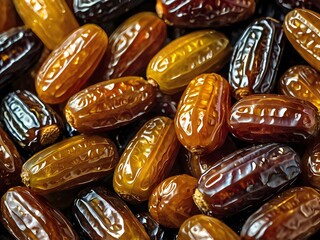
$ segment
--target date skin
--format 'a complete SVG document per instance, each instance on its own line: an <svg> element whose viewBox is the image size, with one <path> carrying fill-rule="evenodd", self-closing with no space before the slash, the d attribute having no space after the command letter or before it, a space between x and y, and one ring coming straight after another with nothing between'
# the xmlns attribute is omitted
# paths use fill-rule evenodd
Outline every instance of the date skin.
<svg viewBox="0 0 320 240"><path fill-rule="evenodd" d="M314 105L307 101L284 95L268 94L254 94L241 99L232 107L228 121L229 127L229 131L236 137L242 140L252 142L282 142L305 143L313 139L318 133L318 110Z"/></svg>
<svg viewBox="0 0 320 240"><path fill-rule="evenodd" d="M265 204L248 218L243 227L241 233L241 239L251 240L256 239L266 240L269 239L306 239L316 232L320 229L320 194L314 189L307 187L297 187L288 190L282 193Z"/></svg>
<svg viewBox="0 0 320 240"><path fill-rule="evenodd" d="M150 240L165 240L165 231L163 227L155 220L152 218L149 212L142 212L135 215L135 216L144 227L150 238Z"/></svg>
<svg viewBox="0 0 320 240"><path fill-rule="evenodd" d="M63 214L54 208L42 197L26 187L19 187L10 188L1 198L1 219L3 224L6 228L16 239L23 240L28 240L32 239L35 240L39 239L58 240L77 240L79 239L76 233L72 228L72 226L63 215Z"/></svg>
<svg viewBox="0 0 320 240"><path fill-rule="evenodd" d="M263 201L279 193L282 189L290 186L296 179L300 172L300 157L293 149L283 144L273 144L264 144L241 149L223 158L204 173L200 178L198 182L198 186L193 196L194 201L202 212L208 215L220 218L227 217L258 205Z"/></svg>

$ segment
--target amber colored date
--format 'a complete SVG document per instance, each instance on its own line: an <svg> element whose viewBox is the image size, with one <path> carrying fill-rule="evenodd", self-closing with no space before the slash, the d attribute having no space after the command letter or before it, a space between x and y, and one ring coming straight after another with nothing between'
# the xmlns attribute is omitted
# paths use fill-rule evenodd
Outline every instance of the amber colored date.
<svg viewBox="0 0 320 240"><path fill-rule="evenodd" d="M298 53L313 67L318 71L320 71L320 49L318 44L320 40L320 34L319 36L320 28L320 14L307 9L298 9L298 8L289 12L286 16L284 20L283 27L285 33L288 39Z"/></svg>
<svg viewBox="0 0 320 240"><path fill-rule="evenodd" d="M70 98L66 105L64 113L69 124L79 132L99 132L113 129L127 124L135 120L140 116L150 110L154 103L156 98L156 87L139 77L130 76L101 82L82 90Z"/></svg>
<svg viewBox="0 0 320 240"><path fill-rule="evenodd" d="M227 240L238 240L239 238L237 234L230 228L220 220L209 216L199 214L191 217L186 220L181 226L178 233L177 238L179 240L189 240L204 239Z"/></svg>
<svg viewBox="0 0 320 240"><path fill-rule="evenodd" d="M272 239L278 240L283 239L306 239L316 232L320 229L320 194L314 189L307 187L298 187L287 190L265 204L248 218L243 227L241 233L241 239L259 239L263 240Z"/></svg>
<svg viewBox="0 0 320 240"><path fill-rule="evenodd" d="M306 142L314 138L318 133L318 120L317 109L314 105L307 101L284 95L268 94L254 94L241 99L232 107L228 122L230 132L236 137L242 140L253 142Z"/></svg>
<svg viewBox="0 0 320 240"><path fill-rule="evenodd" d="M278 66L279 65L284 47L284 36L281 24L277 20L267 17L261 18L253 22L244 32L236 44L235 44L229 70L229 81L232 91L233 96L238 100L247 95L258 93L270 93L273 89L275 85Z"/></svg>
<svg viewBox="0 0 320 240"><path fill-rule="evenodd" d="M284 188L290 186L296 179L300 172L300 157L293 149L283 144L277 144L273 143L254 146L241 149L223 158L204 173L200 178L198 182L198 186L193 197L194 201L202 212L208 215L220 218L226 217L240 212L251 207L259 205L263 201L273 196L279 192Z"/></svg>
<svg viewBox="0 0 320 240"><path fill-rule="evenodd" d="M108 38L103 29L93 24L89 24L82 26L70 34L48 57L38 72L35 83L37 93L40 99L45 102L51 104L63 103L65 101L74 94L78 92L87 81L98 65L108 45Z"/></svg>
<svg viewBox="0 0 320 240"><path fill-rule="evenodd" d="M148 200L154 188L167 176L173 165L179 150L180 144L175 134L173 121L166 117L155 117L144 124L139 131L126 147L114 172L113 183L114 190L125 200L135 202L140 202Z"/></svg>
<svg viewBox="0 0 320 240"><path fill-rule="evenodd" d="M2 0L0 6L0 33L1 33L14 27L18 26L19 20L18 22L18 17L13 4L12 0Z"/></svg>
<svg viewBox="0 0 320 240"><path fill-rule="evenodd" d="M72 226L63 215L63 214L54 208L41 197L31 190L25 187L15 187L10 189L2 196L1 203L1 219L3 224L6 228L16 239L23 240L38 239L61 240L75 240L79 239L76 233L72 228Z"/></svg>
<svg viewBox="0 0 320 240"><path fill-rule="evenodd" d="M86 235L91 239L99 240L108 239L117 239L121 240L136 239L147 240L149 238L143 226L132 213L128 206L115 195L107 189L100 187L91 189L83 190L75 200L73 208L73 213L76 219L76 223Z"/></svg>
<svg viewBox="0 0 320 240"><path fill-rule="evenodd" d="M254 0L241 0L237 1L215 0L178 0L174 1L164 0L157 0L156 9L159 16L165 20L167 24L179 27L194 28L198 28L211 27L216 28L230 25L244 20L252 16L255 10L256 4Z"/></svg>
<svg viewBox="0 0 320 240"><path fill-rule="evenodd" d="M211 74L203 74L196 77L189 83L180 100L174 121L176 134L181 144L191 152L199 154L207 154L222 146L228 134L228 128L227 119L231 104L230 90L228 82L220 75L213 73Z"/></svg>

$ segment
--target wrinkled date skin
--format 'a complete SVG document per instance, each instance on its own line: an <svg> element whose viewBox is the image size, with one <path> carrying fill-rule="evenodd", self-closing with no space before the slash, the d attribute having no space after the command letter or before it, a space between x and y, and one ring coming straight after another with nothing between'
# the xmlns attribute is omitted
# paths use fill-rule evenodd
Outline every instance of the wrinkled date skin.
<svg viewBox="0 0 320 240"><path fill-rule="evenodd" d="M127 124L137 119L137 118L150 110L154 104L156 99L156 87L139 77L130 76L101 82L91 86L79 92L70 98L66 105L64 113L69 124L79 132L87 133L94 132L99 132L113 129Z"/></svg>
<svg viewBox="0 0 320 240"><path fill-rule="evenodd" d="M318 108L318 111L320 111L320 74L313 68L309 66L305 65L298 65L290 68L284 73L280 79L279 84L279 91L285 95L294 97L305 100L310 102Z"/></svg>
<svg viewBox="0 0 320 240"><path fill-rule="evenodd" d="M1 33L12 28L18 26L19 22L18 17L13 4L12 0L3 0L1 1L0 10L0 33Z"/></svg>
<svg viewBox="0 0 320 240"><path fill-rule="evenodd" d="M281 6L283 10L287 12L294 9L295 8L303 8L310 9L315 11L320 10L320 2L317 0L276 0L276 3L280 6Z"/></svg>
<svg viewBox="0 0 320 240"><path fill-rule="evenodd" d="M279 192L284 188L291 185L300 173L300 157L293 149L283 144L273 144L267 144L254 146L241 149L225 157L219 161L204 173L200 178L198 182L198 186L193 197L194 201L202 212L208 215L220 218L226 217L240 212L251 207L259 205L263 201Z"/></svg>
<svg viewBox="0 0 320 240"><path fill-rule="evenodd" d="M78 240L79 238L72 228L71 223L64 217L62 213L55 209L40 196L26 187L15 187L10 189L2 196L1 203L1 219L3 224L7 229L16 239L23 240L38 239L61 240Z"/></svg>
<svg viewBox="0 0 320 240"><path fill-rule="evenodd" d="M314 138L318 133L318 121L317 108L309 102L288 96L272 94L254 94L246 97L238 101L232 108L228 122L230 132L236 137L244 141L257 142L296 142L294 143L306 142Z"/></svg>
<svg viewBox="0 0 320 240"><path fill-rule="evenodd" d="M25 27L17 27L9 30L0 34L0 89L5 85L11 82L19 77L36 64L40 58L43 49L43 45L39 38L29 29Z"/></svg>
<svg viewBox="0 0 320 240"><path fill-rule="evenodd" d="M149 211L152 217L158 222L162 225L171 228L179 228L184 221L188 218L196 214L200 213L198 209L193 200L192 196L197 185L197 179L186 174L183 174L170 177L161 182L153 191L149 199L148 205Z"/></svg>
<svg viewBox="0 0 320 240"><path fill-rule="evenodd" d="M213 73L211 74L203 74L198 76L189 83L180 100L174 120L176 133L179 140L183 146L193 153L202 154L207 154L222 146L226 139L228 132L228 128L227 119L231 105L230 89L227 80L217 74Z"/></svg>
<svg viewBox="0 0 320 240"><path fill-rule="evenodd" d="M320 71L320 49L318 44L320 41L320 14L307 9L294 9L287 14L284 20L283 27L285 34L292 45L299 54L314 68L318 71Z"/></svg>
<svg viewBox="0 0 320 240"><path fill-rule="evenodd" d="M261 18L253 22L244 32L234 47L229 70L229 81L232 91L232 95L238 100L245 96L256 93L268 93L272 91L274 87L278 68L281 58L284 46L284 36L281 24L277 20L267 17L265 18Z"/></svg>
<svg viewBox="0 0 320 240"><path fill-rule="evenodd" d="M76 223L89 238L98 240L111 239L120 240L135 239L148 240L149 238L143 226L136 218L126 204L114 194L108 190L102 187L99 187L91 189L83 190L75 200L73 208L73 213L76 219Z"/></svg>
<svg viewBox="0 0 320 240"><path fill-rule="evenodd" d="M320 228L320 194L314 189L307 187L297 187L288 190L282 193L265 204L249 217L243 226L241 233L241 239L246 239L250 240L257 239L265 240L270 239L308 239L308 237L317 232Z"/></svg>
<svg viewBox="0 0 320 240"><path fill-rule="evenodd" d="M199 75L205 72L215 72L220 70L229 60L232 48L227 37L222 33L212 30L200 30L187 34L172 41L159 51L151 60L147 68L147 78L157 82L162 92L166 94L174 94L184 90L190 81Z"/></svg>
<svg viewBox="0 0 320 240"><path fill-rule="evenodd" d="M27 27L31 28L34 33L39 37L48 49L52 50L58 46L72 31L79 27L75 17L64 0L32 0L34 1L26 0L13 0L16 9L18 13Z"/></svg>
<svg viewBox="0 0 320 240"><path fill-rule="evenodd" d="M39 98L30 92L25 90L16 90L18 91L12 92L5 96L1 103L0 118L6 130L14 141L29 155L35 153L49 145L59 140L63 133L64 126L61 118L51 107L41 102Z"/></svg>
<svg viewBox="0 0 320 240"><path fill-rule="evenodd" d="M146 212L142 212L135 215L135 216L144 227L150 238L150 240L162 240L166 239L165 236L165 231L161 225L155 220L151 217L150 213Z"/></svg>
<svg viewBox="0 0 320 240"><path fill-rule="evenodd" d="M113 183L114 190L125 200L135 202L140 202L148 200L153 190L168 174L172 168L179 150L180 144L175 134L173 120L166 117L155 117L144 124L137 134L130 142L123 153L117 166L114 172Z"/></svg>
<svg viewBox="0 0 320 240"><path fill-rule="evenodd" d="M80 185L100 179L107 176L112 172L119 160L117 149L112 141L103 137L92 135L88 136L84 135L79 135L64 140L49 147L34 155L23 164L21 174L22 182L27 186L40 193L50 193L73 188Z"/></svg>
<svg viewBox="0 0 320 240"><path fill-rule="evenodd" d="M74 94L78 92L87 81L98 65L102 57L106 50L108 43L108 38L104 30L96 25L90 24L86 24L73 32L50 54L40 69L36 78L35 84L37 93L40 99L45 102L51 104L55 104L62 103Z"/></svg>
<svg viewBox="0 0 320 240"><path fill-rule="evenodd" d="M239 240L238 235L234 231L221 221L215 218L208 216L199 214L191 217L186 220L181 226L178 233L177 240L191 240L204 239L227 240Z"/></svg>
<svg viewBox="0 0 320 240"><path fill-rule="evenodd" d="M215 28L227 26L244 20L252 16L255 10L256 4L254 0L242 0L238 1L216 0L178 0L174 1L168 0L157 0L156 9L159 16L165 20L167 24L179 27L194 28L198 28L211 27Z"/></svg>

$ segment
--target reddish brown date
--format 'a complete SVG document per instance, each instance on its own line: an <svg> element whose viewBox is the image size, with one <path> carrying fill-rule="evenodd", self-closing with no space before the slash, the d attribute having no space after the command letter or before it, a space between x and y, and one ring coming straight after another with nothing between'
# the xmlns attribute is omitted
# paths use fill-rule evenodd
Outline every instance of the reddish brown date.
<svg viewBox="0 0 320 240"><path fill-rule="evenodd" d="M283 95L267 94L254 94L246 97L238 101L232 108L228 122L230 132L236 137L242 140L253 142L305 142L317 136L318 132L318 111L316 107L307 101L301 100L296 98Z"/></svg>
<svg viewBox="0 0 320 240"><path fill-rule="evenodd" d="M272 143L244 148L229 155L220 160L203 174L198 181L198 186L193 197L196 204L203 213L220 218L229 216L240 212L251 207L258 205L263 201L273 196L292 183L300 173L300 157L293 149L283 144L278 144Z"/></svg>

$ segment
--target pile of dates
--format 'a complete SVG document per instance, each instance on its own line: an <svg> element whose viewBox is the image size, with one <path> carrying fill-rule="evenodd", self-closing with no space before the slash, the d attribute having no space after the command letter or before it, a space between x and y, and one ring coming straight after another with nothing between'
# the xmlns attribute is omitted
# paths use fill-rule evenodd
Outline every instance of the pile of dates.
<svg viewBox="0 0 320 240"><path fill-rule="evenodd" d="M320 0L11 0L1 0L0 13L0 239L40 239L64 240L83 239L165 240L212 239L224 240L245 239L320 239Z"/></svg>

